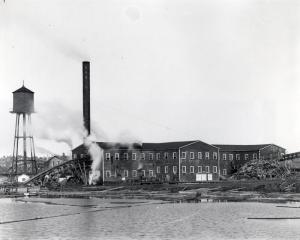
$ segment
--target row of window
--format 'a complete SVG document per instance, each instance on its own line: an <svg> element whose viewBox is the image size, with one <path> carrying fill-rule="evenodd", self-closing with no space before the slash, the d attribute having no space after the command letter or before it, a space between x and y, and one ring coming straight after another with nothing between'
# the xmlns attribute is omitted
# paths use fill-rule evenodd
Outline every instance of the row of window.
<svg viewBox="0 0 300 240"><path fill-rule="evenodd" d="M110 160L112 156L111 155L110 153L106 153L105 155L105 159L108 160ZM115 160L119 160L120 159L120 155L119 153L115 153L114 156ZM127 153L123 153L123 158L124 160L128 160L129 154ZM145 153L141 153L140 158L141 160L145 160L146 159L146 155ZM169 158L169 154L170 153L166 152L163 155L164 160ZM137 160L137 153L132 153L132 160ZM154 153L149 153L149 160L154 160ZM160 160L161 159L161 155L160 153L156 153L156 160ZM177 153L175 152L173 152L172 157L172 159L176 159L177 157Z"/></svg>
<svg viewBox="0 0 300 240"><path fill-rule="evenodd" d="M210 166L205 166L205 170L201 167L203 166L197 166L197 173L210 173ZM195 173L195 168L194 166L190 166L189 169L189 173ZM217 166L213 166L212 171L214 173L218 173L218 169ZM159 166L157 166L156 171L157 175L161 173L161 167ZM187 168L186 166L182 166L182 173L187 173ZM132 175L133 177L137 177L137 170L132 170ZM169 173L169 166L165 166L164 169L164 173ZM175 175L177 172L177 166L173 166L172 170ZM154 174L153 170L149 170L149 177L153 177L154 175ZM111 177L111 171L107 170L106 173L106 177ZM223 169L222 172L223 175L227 175L227 169ZM124 170L124 176L127 177L128 177L128 170ZM143 176L146 176L146 170L141 170Z"/></svg>
<svg viewBox="0 0 300 240"><path fill-rule="evenodd" d="M110 160L112 158L111 153L105 153L105 158L106 160ZM195 159L195 154L194 152L190 152L189 154L189 158L191 159ZM119 160L120 159L120 155L119 153L115 153L114 156L115 160ZM123 153L123 158L124 160L128 160L129 154L127 153ZM146 155L145 153L141 153L140 158L141 160L145 160L146 159ZM181 157L182 159L186 159L187 155L187 152L182 152ZM166 152L163 155L164 160L169 158L169 154L170 153ZM132 160L137 160L137 153L132 153ZM149 160L154 160L154 153L149 153ZM202 152L198 152L197 157L199 159L203 159ZM210 152L205 152L205 159L209 159L210 157ZM160 160L161 158L161 153L156 153L156 160ZM172 154L172 159L177 159L177 154L178 153L174 152ZM213 152L213 159L216 160L217 160L217 152Z"/></svg>
<svg viewBox="0 0 300 240"><path fill-rule="evenodd" d="M205 168L204 170L202 166L197 166L197 172L200 173L204 173L202 172L209 173L210 173L210 166L205 166ZM195 173L195 168L194 166L190 166L189 169L189 173ZM187 169L186 166L182 166L182 173L187 173ZM213 173L217 173L218 171L217 166L213 166Z"/></svg>
<svg viewBox="0 0 300 240"><path fill-rule="evenodd" d="M223 153L222 156L222 160L227 160L227 154L225 153ZM228 158L231 162L233 159L234 155L232 154L228 154L228 155L229 158ZM258 155L257 157L257 153L253 153L252 155L252 159L257 159ZM236 160L240 160L241 158L241 154L236 154ZM245 160L249 160L249 154L244 154L244 158Z"/></svg>
<svg viewBox="0 0 300 240"><path fill-rule="evenodd" d="M222 156L222 160L227 160L227 154L229 160L232 161L234 156L233 154L229 154L223 153ZM189 154L189 158L191 159L195 159L195 154L194 152L190 152ZM110 153L106 153L105 156L106 160L110 160L111 159L111 155ZM198 152L197 159L203 159L202 152ZM132 160L137 160L137 153L132 153ZM149 160L154 160L154 155L153 153L149 153ZM182 152L182 159L186 159L187 153L188 152ZM210 155L210 153L209 152L205 152L205 159L209 159ZM118 160L120 159L120 155L119 153L115 153L115 159ZM217 160L217 152L213 152L213 159L216 160ZM146 156L145 157L145 153L141 153L141 160L145 160ZM177 157L177 153L175 152L173 152L172 157L174 159L178 158ZM241 155L240 154L236 154L236 160L240 160L241 159ZM244 154L244 158L245 160L249 160L249 154ZM125 160L128 160L128 153L124 153L123 157L124 157ZM168 152L165 152L164 155L164 159L168 159ZM159 160L160 160L160 153L156 153L156 159ZM252 157L254 158L252 159L257 159L257 153L253 153Z"/></svg>
<svg viewBox="0 0 300 240"><path fill-rule="evenodd" d="M229 154L223 153L222 156L222 160L227 160L227 154L228 156L228 160L233 162L234 154ZM105 153L105 159L107 160L111 160L111 157L112 159L111 153ZM193 152L189 152L189 159L195 159L195 153ZM120 160L120 153L115 153L114 156L115 160ZM202 152L198 152L197 155L197 159L203 159L203 157ZM129 156L129 154L127 153L123 153L123 158L124 160L128 160ZM182 159L186 159L187 156L187 152L182 152L181 157ZM169 154L170 153L166 152L163 155L164 160L169 158ZM132 160L137 160L137 153L132 153ZM154 153L149 153L149 160L154 160ZM235 159L237 160L241 160L241 154L235 154ZM210 157L210 152L205 152L205 159L209 159ZM156 153L156 160L160 160L161 158L161 153ZM146 159L146 155L145 153L141 153L141 160L145 160ZM177 157L177 153L173 151L172 155L172 159L176 159ZM217 152L213 152L213 159L217 161ZM257 159L257 153L253 153L252 155L252 159ZM244 158L245 160L249 160L249 154L244 154ZM82 153L80 156L82 159L84 156ZM74 158L77 158L76 154L74 154Z"/></svg>

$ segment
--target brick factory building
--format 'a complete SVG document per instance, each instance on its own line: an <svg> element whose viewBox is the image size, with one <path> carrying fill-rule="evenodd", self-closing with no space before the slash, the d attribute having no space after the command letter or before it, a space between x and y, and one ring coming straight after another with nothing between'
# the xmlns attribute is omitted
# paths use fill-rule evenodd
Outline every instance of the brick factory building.
<svg viewBox="0 0 300 240"><path fill-rule="evenodd" d="M247 161L254 159L280 159L285 152L285 149L274 144L252 145L211 145L201 141L185 141L181 142L147 143L127 145L127 144L104 142L98 142L98 145L103 149L104 161L104 169L100 170L104 173L104 181L110 181L134 179L139 179L143 178L163 182L184 182L213 181L228 177ZM82 145L72 150L73 159L82 159L88 156L86 148Z"/></svg>
<svg viewBox="0 0 300 240"><path fill-rule="evenodd" d="M280 160L285 153L285 149L281 147L274 144L247 145L220 145L217 144L213 145L220 149L220 166L223 172L220 174L226 175L223 173L231 174L235 172L243 165L247 162L254 159L273 160Z"/></svg>

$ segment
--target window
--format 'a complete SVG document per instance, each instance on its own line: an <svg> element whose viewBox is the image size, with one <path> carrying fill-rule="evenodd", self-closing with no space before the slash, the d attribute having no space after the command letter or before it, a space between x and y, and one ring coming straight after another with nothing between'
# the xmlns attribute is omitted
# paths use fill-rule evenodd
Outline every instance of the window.
<svg viewBox="0 0 300 240"><path fill-rule="evenodd" d="M124 176L127 177L128 177L128 170L124 170Z"/></svg>
<svg viewBox="0 0 300 240"><path fill-rule="evenodd" d="M198 152L198 159L202 159L202 152Z"/></svg>
<svg viewBox="0 0 300 240"><path fill-rule="evenodd" d="M153 170L149 170L149 177L153 177Z"/></svg>
<svg viewBox="0 0 300 240"><path fill-rule="evenodd" d="M108 169L106 172L106 177L108 177L108 179L111 175L111 173Z"/></svg>
<svg viewBox="0 0 300 240"><path fill-rule="evenodd" d="M160 173L160 166L157 166L157 173Z"/></svg>
<svg viewBox="0 0 300 240"><path fill-rule="evenodd" d="M160 153L157 153L156 155L156 159L159 160L160 160Z"/></svg>
<svg viewBox="0 0 300 240"><path fill-rule="evenodd" d="M225 160L226 160L226 156L227 157L225 153L222 154L222 159Z"/></svg>
<svg viewBox="0 0 300 240"><path fill-rule="evenodd" d="M248 154L245 154L245 160L248 160L249 156Z"/></svg>
<svg viewBox="0 0 300 240"><path fill-rule="evenodd" d="M141 160L145 160L145 153L141 153Z"/></svg>
<svg viewBox="0 0 300 240"><path fill-rule="evenodd" d="M213 152L213 159L216 160L217 160L217 152Z"/></svg>
<svg viewBox="0 0 300 240"><path fill-rule="evenodd" d="M240 154L236 154L236 160L240 160Z"/></svg>
<svg viewBox="0 0 300 240"><path fill-rule="evenodd" d="M210 171L210 167L208 166L205 167L206 173L209 173Z"/></svg>
<svg viewBox="0 0 300 240"><path fill-rule="evenodd" d="M232 161L233 161L233 154L229 154L229 160Z"/></svg>
<svg viewBox="0 0 300 240"><path fill-rule="evenodd" d="M227 169L223 169L222 173L225 177L227 174Z"/></svg>
<svg viewBox="0 0 300 240"><path fill-rule="evenodd" d="M136 153L132 153L132 160L136 160L137 153L136 155Z"/></svg>
<svg viewBox="0 0 300 240"><path fill-rule="evenodd" d="M209 159L209 152L205 152L205 158L208 159Z"/></svg>
<svg viewBox="0 0 300 240"><path fill-rule="evenodd" d="M84 154L80 154L80 158L84 158Z"/></svg>
<svg viewBox="0 0 300 240"><path fill-rule="evenodd" d="M132 175L133 177L137 177L137 171L136 170L132 170Z"/></svg>
<svg viewBox="0 0 300 240"><path fill-rule="evenodd" d="M217 173L217 166L213 166L213 173Z"/></svg>
<svg viewBox="0 0 300 240"><path fill-rule="evenodd" d="M142 176L145 177L146 175L146 171L144 170L142 170Z"/></svg>
<svg viewBox="0 0 300 240"><path fill-rule="evenodd" d="M173 173L176 174L177 172L177 166L173 166Z"/></svg>
<svg viewBox="0 0 300 240"><path fill-rule="evenodd" d="M257 159L257 153L253 153L253 159Z"/></svg>
<svg viewBox="0 0 300 240"><path fill-rule="evenodd" d="M186 166L182 166L182 173L186 173Z"/></svg>
<svg viewBox="0 0 300 240"><path fill-rule="evenodd" d="M149 153L149 160L153 160L154 156L153 158L153 153Z"/></svg>
<svg viewBox="0 0 300 240"><path fill-rule="evenodd" d="M106 160L110 160L110 153L107 153L105 154L106 158L105 156Z"/></svg>
<svg viewBox="0 0 300 240"><path fill-rule="evenodd" d="M190 173L194 173L194 166L190 166Z"/></svg>
<svg viewBox="0 0 300 240"><path fill-rule="evenodd" d="M119 153L115 153L115 160L119 160Z"/></svg>
<svg viewBox="0 0 300 240"><path fill-rule="evenodd" d="M173 152L173 156L172 154L173 159L176 159L176 152Z"/></svg>
<svg viewBox="0 0 300 240"><path fill-rule="evenodd" d="M165 173L168 173L168 166L165 166Z"/></svg>
<svg viewBox="0 0 300 240"><path fill-rule="evenodd" d="M202 173L202 166L198 166L198 173Z"/></svg>
<svg viewBox="0 0 300 240"><path fill-rule="evenodd" d="M128 160L128 153L124 153L124 160Z"/></svg>
<svg viewBox="0 0 300 240"><path fill-rule="evenodd" d="M168 153L166 151L164 154L164 159L168 159Z"/></svg>
<svg viewBox="0 0 300 240"><path fill-rule="evenodd" d="M186 152L182 152L181 156L182 154L182 159L185 159L186 157Z"/></svg>
<svg viewBox="0 0 300 240"><path fill-rule="evenodd" d="M190 152L190 159L194 159L195 157L194 156L194 152Z"/></svg>
<svg viewBox="0 0 300 240"><path fill-rule="evenodd" d="M77 154L73 154L73 158L76 159L77 158Z"/></svg>

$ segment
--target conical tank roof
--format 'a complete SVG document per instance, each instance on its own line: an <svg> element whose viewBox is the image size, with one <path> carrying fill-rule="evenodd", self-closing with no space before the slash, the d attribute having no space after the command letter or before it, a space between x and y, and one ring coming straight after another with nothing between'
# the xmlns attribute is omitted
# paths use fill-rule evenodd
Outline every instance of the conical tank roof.
<svg viewBox="0 0 300 240"><path fill-rule="evenodd" d="M26 93L34 93L34 92L30 90L23 85L22 87L14 91L13 93L17 93L21 92Z"/></svg>

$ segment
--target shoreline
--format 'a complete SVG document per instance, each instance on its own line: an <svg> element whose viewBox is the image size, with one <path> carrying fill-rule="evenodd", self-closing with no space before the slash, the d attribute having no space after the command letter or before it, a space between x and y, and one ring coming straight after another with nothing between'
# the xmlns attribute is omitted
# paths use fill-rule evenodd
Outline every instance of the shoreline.
<svg viewBox="0 0 300 240"><path fill-rule="evenodd" d="M77 186L53 190L33 188L26 188L22 187L18 188L18 192L12 192L6 195L4 192L0 192L0 198L16 198L25 197L24 192L28 195L27 197L42 198L99 198L122 199L141 199L158 200L170 202L266 202L282 203L289 202L300 202L300 193L272 192L248 190L242 187L229 189L222 187L200 187L197 185L178 185L164 184L162 185L135 185L107 186Z"/></svg>

